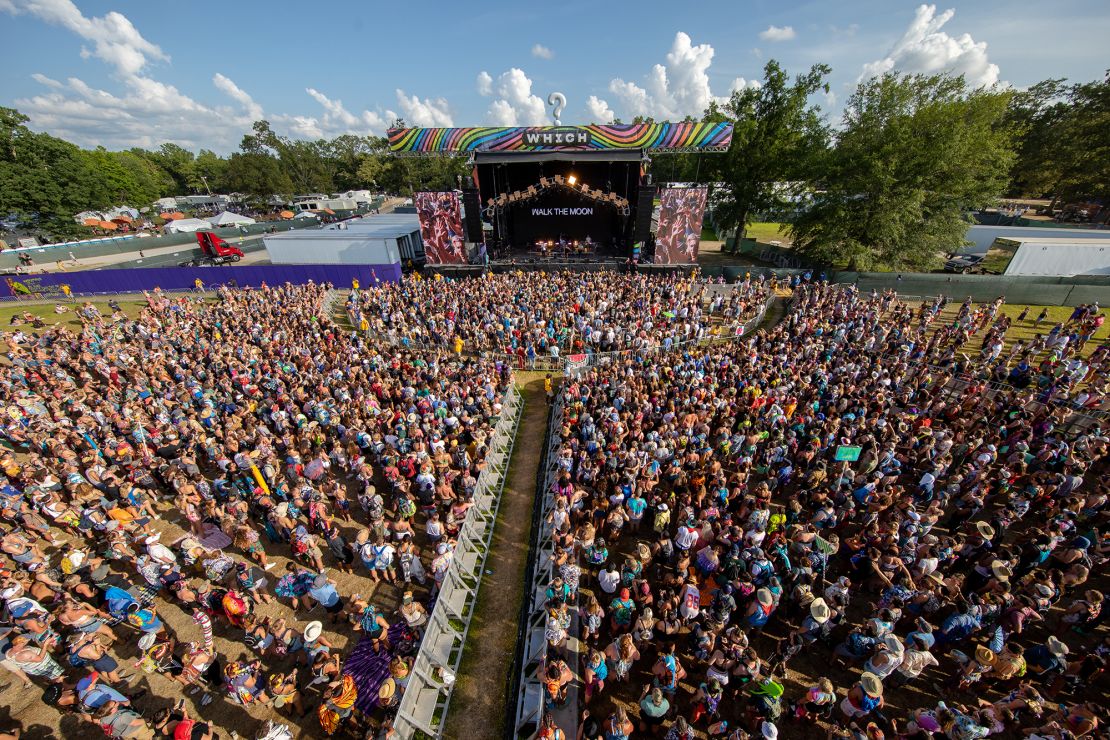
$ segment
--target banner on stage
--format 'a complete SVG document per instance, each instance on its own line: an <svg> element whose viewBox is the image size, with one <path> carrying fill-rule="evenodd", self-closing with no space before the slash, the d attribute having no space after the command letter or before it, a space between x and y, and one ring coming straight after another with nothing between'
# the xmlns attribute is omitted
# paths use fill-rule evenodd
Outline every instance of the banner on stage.
<svg viewBox="0 0 1110 740"><path fill-rule="evenodd" d="M654 264L696 264L700 242L702 226L707 195L707 188L665 188L660 191L660 212L656 237Z"/></svg>
<svg viewBox="0 0 1110 740"><path fill-rule="evenodd" d="M417 213L421 237L424 243L427 264L467 264L464 234L459 196L453 192L416 192L413 201Z"/></svg>
<svg viewBox="0 0 1110 740"><path fill-rule="evenodd" d="M729 122L653 122L649 123L612 124L572 126L435 128L414 128L392 129L387 132L390 151L397 154L455 154L473 152L538 151L575 151L633 149L664 151L724 152L730 147L734 124Z"/></svg>

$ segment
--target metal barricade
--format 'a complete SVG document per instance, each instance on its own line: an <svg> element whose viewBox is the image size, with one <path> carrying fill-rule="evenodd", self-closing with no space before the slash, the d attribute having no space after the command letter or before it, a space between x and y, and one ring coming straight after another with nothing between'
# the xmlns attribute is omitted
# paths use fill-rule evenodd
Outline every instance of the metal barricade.
<svg viewBox="0 0 1110 740"><path fill-rule="evenodd" d="M548 645L545 633L546 616L545 609L545 591L555 576L554 555L554 525L548 520L555 504L555 485L558 474L558 455L561 445L561 430L563 419L564 395L561 391L554 401L549 423L548 441L543 462L542 487L537 505L541 508L533 543L535 566L530 582L525 584L528 603L527 623L522 631L523 644L514 721L514 737L519 738L534 735L540 724L544 710L544 696L543 673L547 659ZM571 738L575 734L564 729Z"/></svg>
<svg viewBox="0 0 1110 740"><path fill-rule="evenodd" d="M510 387L503 396L501 414L488 447L487 464L478 479L473 505L460 529L455 550L415 658L410 680L399 706L394 724L397 737L407 740L421 735L438 739L442 736L459 664L463 654L482 578L522 410L522 397L515 387Z"/></svg>

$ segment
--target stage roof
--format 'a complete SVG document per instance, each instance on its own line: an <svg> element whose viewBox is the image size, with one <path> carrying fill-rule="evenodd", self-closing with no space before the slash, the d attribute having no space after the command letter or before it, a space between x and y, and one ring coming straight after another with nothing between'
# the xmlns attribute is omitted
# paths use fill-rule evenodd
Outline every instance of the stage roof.
<svg viewBox="0 0 1110 740"><path fill-rule="evenodd" d="M475 163L480 164L516 163L521 161L536 162L564 161L577 162L599 161L608 162L639 162L643 156L641 150L609 150L603 151L583 150L577 151L528 151L506 152L475 152Z"/></svg>
<svg viewBox="0 0 1110 740"><path fill-rule="evenodd" d="M733 128L730 122L705 123L681 122L568 126L449 128L423 128L391 129L388 133L390 150L393 154L416 156L449 156L480 152L549 152L627 150L646 150L658 152L724 152L730 146Z"/></svg>

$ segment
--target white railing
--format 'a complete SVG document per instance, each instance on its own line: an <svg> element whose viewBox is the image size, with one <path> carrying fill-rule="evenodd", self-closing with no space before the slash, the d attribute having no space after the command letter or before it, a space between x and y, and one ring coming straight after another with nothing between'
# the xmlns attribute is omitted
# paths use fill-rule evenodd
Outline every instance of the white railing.
<svg viewBox="0 0 1110 740"><path fill-rule="evenodd" d="M394 727L397 737L407 740L420 734L437 739L442 736L460 660L463 654L485 566L522 409L522 397L511 385L503 397L501 414L491 439L484 469L478 479L474 502L459 532L454 554L431 614L414 663L410 679L397 711Z"/></svg>
<svg viewBox="0 0 1110 740"><path fill-rule="evenodd" d="M549 423L548 442L543 461L544 469L537 503L541 507L537 533L533 544L535 565L531 582L526 584L526 598L530 600L527 612L527 623L522 631L523 647L521 654L519 686L514 723L514 737L520 738L533 735L539 727L545 710L544 675L548 653L548 644L545 633L546 616L545 605L546 599L545 592L556 574L554 562L554 524L548 520L555 505L555 485L558 475L558 454L561 447L561 431L563 416L564 394L560 391L553 405ZM568 737L574 737L574 733L563 727Z"/></svg>

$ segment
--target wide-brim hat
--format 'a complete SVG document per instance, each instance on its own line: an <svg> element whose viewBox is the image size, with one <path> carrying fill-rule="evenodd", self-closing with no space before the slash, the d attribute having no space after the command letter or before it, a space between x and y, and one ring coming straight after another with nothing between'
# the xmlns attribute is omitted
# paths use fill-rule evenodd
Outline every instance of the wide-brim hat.
<svg viewBox="0 0 1110 740"><path fill-rule="evenodd" d="M1066 656L1069 652L1068 646L1055 636L1050 636L1046 642L1046 646L1053 655L1059 658Z"/></svg>
<svg viewBox="0 0 1110 740"><path fill-rule="evenodd" d="M396 681L392 678L387 678L382 684L378 692L379 700L387 700L393 697L396 691Z"/></svg>
<svg viewBox="0 0 1110 740"><path fill-rule="evenodd" d="M304 628L304 636L306 641L314 641L321 635L323 628L321 621L312 621Z"/></svg>
<svg viewBox="0 0 1110 740"><path fill-rule="evenodd" d="M979 534L986 540L992 540L995 536L995 530L988 523L980 521L976 523L975 527Z"/></svg>
<svg viewBox="0 0 1110 740"><path fill-rule="evenodd" d="M975 657L978 662L982 664L988 664L993 662L995 655L990 649L983 645L976 646Z"/></svg>
<svg viewBox="0 0 1110 740"><path fill-rule="evenodd" d="M1011 572L1008 566L1001 560L995 560L990 563L990 568L995 578L1002 582L1007 582L1011 576Z"/></svg>
<svg viewBox="0 0 1110 740"><path fill-rule="evenodd" d="M831 610L823 598L816 598L810 605L810 613L812 618L819 624L823 624L828 621L831 615Z"/></svg>
<svg viewBox="0 0 1110 740"><path fill-rule="evenodd" d="M904 647L896 635L889 634L884 637L884 643L888 650L897 654L902 654L904 651Z"/></svg>
<svg viewBox="0 0 1110 740"><path fill-rule="evenodd" d="M883 693L883 687L881 679L875 674L869 672L865 672L861 675L860 684L863 690L869 695L877 697L882 697Z"/></svg>
<svg viewBox="0 0 1110 740"><path fill-rule="evenodd" d="M761 587L756 594L757 601L764 606L770 606L773 602L773 596L770 590Z"/></svg>

